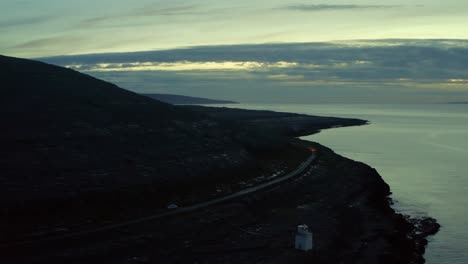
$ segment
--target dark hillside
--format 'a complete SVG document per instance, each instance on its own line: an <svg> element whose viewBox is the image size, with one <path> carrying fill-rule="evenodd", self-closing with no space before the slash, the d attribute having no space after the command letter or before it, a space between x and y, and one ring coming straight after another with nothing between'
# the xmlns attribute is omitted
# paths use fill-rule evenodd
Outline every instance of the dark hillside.
<svg viewBox="0 0 468 264"><path fill-rule="evenodd" d="M28 60L0 56L0 77L1 81L0 114L2 125L0 134L0 237L9 240L40 232L67 229L71 226L80 229L84 223L95 225L129 219L166 209L167 203L176 202L180 205L187 205L242 188L242 183L262 175L291 171L309 156L309 152L305 147L295 144L291 137L316 131L335 125L351 125L364 124L363 120L331 119L271 112L231 110L216 108L194 108L174 106L120 88L114 85L68 69Z"/></svg>
<svg viewBox="0 0 468 264"><path fill-rule="evenodd" d="M199 167L205 170L206 166L197 166L197 163L209 162L210 156L227 152L233 156L231 161L238 161L248 156L247 152L220 128L217 123L201 115L127 91L116 86L72 70L33 61L6 57L1 56L0 61L0 70L2 82L0 111L2 118L0 161L2 172L0 180L2 184L2 200L25 200L48 196L67 196L85 192L88 188L92 190L152 182L166 182L187 174L179 164L183 161L186 168L192 168L195 175ZM185 160L190 155L194 160Z"/></svg>

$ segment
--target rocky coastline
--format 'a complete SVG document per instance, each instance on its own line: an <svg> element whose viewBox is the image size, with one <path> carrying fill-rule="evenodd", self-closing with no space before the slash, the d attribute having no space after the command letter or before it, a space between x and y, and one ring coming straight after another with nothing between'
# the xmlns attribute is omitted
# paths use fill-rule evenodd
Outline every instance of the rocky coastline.
<svg viewBox="0 0 468 264"><path fill-rule="evenodd" d="M0 56L0 72L5 73L3 92L5 99L1 107L5 129L0 131L0 164L2 171L0 200L0 263L8 263L290 263L423 263L427 236L437 233L439 226L434 219L411 219L396 212L391 208L390 189L374 168L340 156L320 144L300 140L296 137L317 133L320 129L368 124L365 120L314 116L266 111L169 105L131 92L72 70L32 61ZM310 157L312 147L318 153L313 163L297 176L267 189L188 213L173 214L154 219L150 216L238 192L292 171ZM314 249L308 253L294 250L293 237L298 224L307 224L314 235Z"/></svg>
<svg viewBox="0 0 468 264"><path fill-rule="evenodd" d="M297 140L297 144L317 148L320 154L312 166L301 176L276 187L192 213L179 215L76 239L70 243L59 242L50 244L46 247L27 247L22 249L22 257L7 263L189 263L425 263L423 255L427 244L427 237L436 233L440 227L433 218L413 219L395 212L391 207L390 189L376 170L363 163L350 160L317 143ZM296 251L293 245L295 227L299 224L307 224L314 235L314 249L309 252Z"/></svg>

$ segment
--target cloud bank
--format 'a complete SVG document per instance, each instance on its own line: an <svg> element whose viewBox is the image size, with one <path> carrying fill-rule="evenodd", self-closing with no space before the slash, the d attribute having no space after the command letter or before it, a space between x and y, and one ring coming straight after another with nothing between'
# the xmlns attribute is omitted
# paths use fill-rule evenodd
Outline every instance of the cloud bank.
<svg viewBox="0 0 468 264"><path fill-rule="evenodd" d="M397 40L344 41L329 43L276 44L253 45L212 46L170 50L129 53L101 54L45 58L41 60L75 69L115 83L125 88L138 92L149 92L168 93L235 100L243 102L282 102L286 103L327 102L418 102L422 103L468 100L468 41L462 40Z"/></svg>
<svg viewBox="0 0 468 264"><path fill-rule="evenodd" d="M397 6L387 5L366 5L344 4L339 4L341 5L335 4L298 4L296 5L290 5L283 7L282 8L282 9L294 11L300 11L315 12L319 11L340 10L344 10L365 9L379 9L394 8Z"/></svg>

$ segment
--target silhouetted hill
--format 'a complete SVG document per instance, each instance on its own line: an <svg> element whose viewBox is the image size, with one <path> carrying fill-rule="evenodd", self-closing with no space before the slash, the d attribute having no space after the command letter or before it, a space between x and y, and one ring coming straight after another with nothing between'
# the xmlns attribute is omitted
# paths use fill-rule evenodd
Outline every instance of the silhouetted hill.
<svg viewBox="0 0 468 264"><path fill-rule="evenodd" d="M147 214L152 211L165 210L168 203L190 204L207 199L220 192L229 192L241 186L243 182L259 176L292 170L307 158L310 152L301 144L297 144L292 137L315 132L320 129L338 125L359 125L366 121L269 112L190 106L176 106L139 95L73 70L29 60L0 56L0 115L2 123L0 134L0 237L6 241L21 239L29 234L45 232L56 232L57 226L75 226L79 229L88 222L96 225Z"/></svg>
<svg viewBox="0 0 468 264"><path fill-rule="evenodd" d="M221 166L228 167L233 164L237 165L249 154L229 134L215 122L199 114L142 96L76 71L39 62L1 56L0 61L0 72L2 81L0 110L2 117L0 164L2 171L0 178L2 200L25 200L48 197L74 196L91 191L119 188L148 183L161 184L176 181L181 178L193 178L210 170L205 164L213 162L212 157L228 152L230 159L224 161Z"/></svg>
<svg viewBox="0 0 468 264"><path fill-rule="evenodd" d="M234 168L239 168L253 162L256 154L288 144L284 136L312 133L319 129L342 124L349 125L362 124L363 120L353 120L313 117L270 112L204 108L189 108L170 105L120 88L112 84L72 70L35 61L0 56L1 91L0 110L2 119L0 161L1 172L0 181L2 202L79 196L87 193L126 189L141 185L165 189L169 186L185 184L189 186L195 182L225 180L230 177L226 171L234 173ZM258 119L266 114L269 118Z"/></svg>
<svg viewBox="0 0 468 264"><path fill-rule="evenodd" d="M185 96L180 95L164 94L141 94L148 97L164 102L172 104L237 104L237 102L232 101L220 100L216 100L204 98Z"/></svg>

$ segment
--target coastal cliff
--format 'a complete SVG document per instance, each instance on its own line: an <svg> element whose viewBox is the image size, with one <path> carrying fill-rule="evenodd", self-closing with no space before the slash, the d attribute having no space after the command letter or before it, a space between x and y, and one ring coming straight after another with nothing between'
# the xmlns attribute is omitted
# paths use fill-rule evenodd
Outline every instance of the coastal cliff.
<svg viewBox="0 0 468 264"><path fill-rule="evenodd" d="M439 225L432 219L411 219L397 213L391 208L390 189L374 169L365 164L347 159L314 142L299 141L295 143L318 149L319 154L316 160L303 174L284 183L268 189L189 213L176 215L74 239L47 243L48 247L27 246L23 248L21 258L14 258L15 263L67 263L79 260L85 263L298 263L424 263L423 255L427 237L437 232ZM297 224L307 224L313 234L314 248L309 252L294 250L294 236Z"/></svg>
<svg viewBox="0 0 468 264"><path fill-rule="evenodd" d="M367 124L364 120L301 115L297 114L222 108L178 107L145 97L71 70L28 60L0 57L0 70L4 82L1 108L5 127L0 133L3 148L0 152L1 182L0 259L2 263L282 263L422 263L426 236L435 233L439 227L433 219L409 219L396 213L390 206L389 187L375 170L364 164L347 159L318 144L299 140L294 137L315 133L326 128ZM131 221L167 212L171 208L188 206L234 193L292 171L310 156L310 148L316 148L318 156L306 171L296 177L273 187L192 212L161 217L154 221ZM293 249L293 237L297 224L308 224L314 235L314 250L306 254Z"/></svg>

